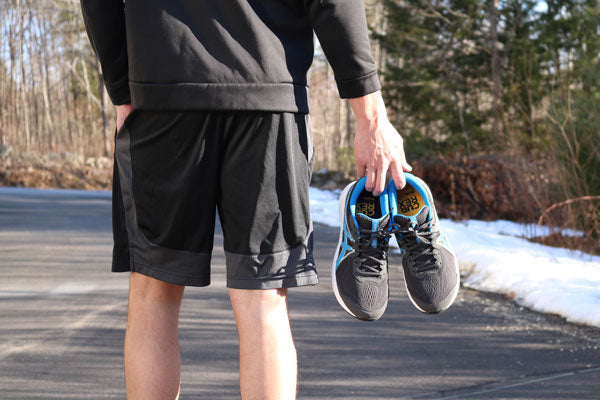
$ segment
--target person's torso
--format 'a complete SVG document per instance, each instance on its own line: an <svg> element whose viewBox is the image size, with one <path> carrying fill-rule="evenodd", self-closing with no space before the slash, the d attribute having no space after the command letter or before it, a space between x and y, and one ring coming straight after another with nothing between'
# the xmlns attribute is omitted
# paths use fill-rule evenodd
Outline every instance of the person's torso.
<svg viewBox="0 0 600 400"><path fill-rule="evenodd" d="M134 102L146 104L149 96L156 92L168 92L176 101L178 93L183 97L196 97L204 92L218 108L240 108L240 101L248 103L245 108L257 108L268 109L280 104L281 111L293 111L308 112L306 93L308 73L313 57L313 36L312 29L301 0L125 0L130 83ZM290 92L294 100L288 100L282 104L282 97L289 97ZM230 96L237 96L237 100L229 102ZM247 101L238 96L249 96ZM196 108L203 108L201 100L199 104Z"/></svg>

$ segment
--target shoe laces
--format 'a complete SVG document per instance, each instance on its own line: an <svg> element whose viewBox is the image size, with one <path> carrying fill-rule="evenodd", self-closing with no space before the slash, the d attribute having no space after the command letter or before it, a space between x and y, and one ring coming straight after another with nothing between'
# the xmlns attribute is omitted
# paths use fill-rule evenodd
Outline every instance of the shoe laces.
<svg viewBox="0 0 600 400"><path fill-rule="evenodd" d="M400 239L403 243L399 243L406 251L414 261L414 266L411 268L418 274L436 273L440 268L440 264L433 245L441 233L432 230L433 224L431 221L426 221L420 224L419 223L413 224L408 218L403 218L402 223L393 223L391 233L398 233L401 235Z"/></svg>
<svg viewBox="0 0 600 400"><path fill-rule="evenodd" d="M387 225L380 227L375 231L358 228L356 240L351 246L358 254L355 259L359 263L357 270L359 275L367 277L381 277L386 261L386 255L388 248L388 240L390 233L386 231ZM374 240L376 243L375 247L373 244Z"/></svg>

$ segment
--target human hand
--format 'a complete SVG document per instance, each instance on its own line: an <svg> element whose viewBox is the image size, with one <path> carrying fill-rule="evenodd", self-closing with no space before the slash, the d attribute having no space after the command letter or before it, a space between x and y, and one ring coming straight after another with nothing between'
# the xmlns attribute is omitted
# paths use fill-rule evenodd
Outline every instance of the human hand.
<svg viewBox="0 0 600 400"><path fill-rule="evenodd" d="M413 168L407 163L403 146L403 139L389 121L385 110L385 106L378 91L362 98L350 99L350 103L357 117L357 130L354 143L354 150L358 177L367 176L365 188L376 196L380 195L385 189L387 181L386 176L389 169L397 189L403 188L406 183L404 171L410 172Z"/></svg>
<svg viewBox="0 0 600 400"><path fill-rule="evenodd" d="M123 124L128 115L132 112L133 108L131 104L122 104L124 105L120 105L116 106L117 118L116 126L117 132L120 131Z"/></svg>

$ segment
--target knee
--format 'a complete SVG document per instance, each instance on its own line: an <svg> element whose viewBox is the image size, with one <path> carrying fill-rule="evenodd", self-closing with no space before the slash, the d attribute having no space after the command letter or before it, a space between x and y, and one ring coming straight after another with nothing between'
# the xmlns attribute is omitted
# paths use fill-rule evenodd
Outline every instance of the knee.
<svg viewBox="0 0 600 400"><path fill-rule="evenodd" d="M253 316L254 318L269 314L274 311L281 310L287 312L287 289L283 288L281 289L251 290L237 289L229 289L230 298L234 312L243 311L245 315Z"/></svg>
<svg viewBox="0 0 600 400"><path fill-rule="evenodd" d="M133 271L130 276L130 296L134 297L139 300L145 301L180 302L183 295L184 286L177 285L165 282Z"/></svg>

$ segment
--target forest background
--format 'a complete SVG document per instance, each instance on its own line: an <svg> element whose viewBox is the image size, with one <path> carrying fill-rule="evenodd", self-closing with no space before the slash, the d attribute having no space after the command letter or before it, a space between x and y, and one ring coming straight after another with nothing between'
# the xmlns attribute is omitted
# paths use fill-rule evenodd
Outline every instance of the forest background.
<svg viewBox="0 0 600 400"><path fill-rule="evenodd" d="M579 229L584 236L569 237L556 233L539 240L600 253L600 0L365 0L373 50L390 118L404 139L409 162L432 187L441 215L454 218L509 219ZM110 188L115 114L104 88L100 68L87 39L78 0L0 0L0 185L52 187ZM311 73L311 116L316 154L314 184L332 188L354 178L353 149L354 119L348 104L338 98L334 76L318 46Z"/></svg>

